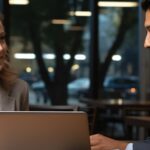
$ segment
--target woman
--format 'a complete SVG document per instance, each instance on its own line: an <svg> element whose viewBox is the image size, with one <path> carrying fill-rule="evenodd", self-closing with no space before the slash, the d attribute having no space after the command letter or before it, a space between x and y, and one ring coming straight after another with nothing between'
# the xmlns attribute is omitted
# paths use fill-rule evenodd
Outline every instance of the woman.
<svg viewBox="0 0 150 150"><path fill-rule="evenodd" d="M0 19L0 111L23 111L28 110L28 87L26 82L17 78L17 74L11 69L8 59L8 55L7 46L5 39L5 34L4 25L3 27L2 19Z"/></svg>

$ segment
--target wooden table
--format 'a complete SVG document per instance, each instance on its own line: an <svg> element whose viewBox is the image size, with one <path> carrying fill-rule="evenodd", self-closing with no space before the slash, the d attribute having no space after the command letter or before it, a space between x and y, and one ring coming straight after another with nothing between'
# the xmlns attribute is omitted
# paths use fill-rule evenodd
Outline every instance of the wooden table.
<svg viewBox="0 0 150 150"><path fill-rule="evenodd" d="M87 104L87 105L96 107L99 110L98 113L99 118L101 118L103 119L106 115L107 119L106 117L108 123L111 122L115 125L115 124L120 123L121 123L124 129L125 125L124 127L124 119L126 115L132 115L136 114L139 115L144 112L147 116L150 112L150 101L137 101L131 100L115 99L97 100L82 98L80 101L83 103ZM112 132L112 136L116 131L114 130L115 128L115 126ZM133 120L132 123L135 124L137 123L133 122L136 120ZM139 124L141 125L141 121ZM148 127L148 124L147 125ZM150 127L150 124L149 125Z"/></svg>
<svg viewBox="0 0 150 150"><path fill-rule="evenodd" d="M103 109L107 108L105 109L114 108L118 109L129 108L135 108L139 109L143 108L144 110L146 109L150 110L150 101L141 101L129 100L117 99L113 99L99 100L89 99L83 98L80 100L82 103L86 103L86 104L94 106L99 108Z"/></svg>
<svg viewBox="0 0 150 150"><path fill-rule="evenodd" d="M146 128L150 128L150 116L127 116L126 118L125 116L125 121L127 124L128 125L132 125Z"/></svg>
<svg viewBox="0 0 150 150"><path fill-rule="evenodd" d="M150 116L128 116L126 117L125 118L125 122L127 131L126 132L126 137L129 139L139 140L140 139L142 140L149 136L150 122ZM134 130L134 135L133 132L133 128L136 127L136 134Z"/></svg>

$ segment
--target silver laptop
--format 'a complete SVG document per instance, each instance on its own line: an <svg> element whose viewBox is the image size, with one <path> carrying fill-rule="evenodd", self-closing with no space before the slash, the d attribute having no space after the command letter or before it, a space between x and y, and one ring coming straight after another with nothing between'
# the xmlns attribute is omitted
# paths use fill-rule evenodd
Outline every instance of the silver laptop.
<svg viewBox="0 0 150 150"><path fill-rule="evenodd" d="M62 112L58 111L60 112L0 112L0 150L90 150L89 137L89 133L87 117L85 113L81 112Z"/></svg>

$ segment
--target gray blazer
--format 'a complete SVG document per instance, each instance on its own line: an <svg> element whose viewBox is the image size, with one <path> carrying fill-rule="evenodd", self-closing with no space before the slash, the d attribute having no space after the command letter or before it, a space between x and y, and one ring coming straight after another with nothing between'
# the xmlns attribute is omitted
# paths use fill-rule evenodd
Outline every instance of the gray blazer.
<svg viewBox="0 0 150 150"><path fill-rule="evenodd" d="M29 110L28 99L28 86L26 82L22 80L18 79L17 80L10 91L9 92L4 90L1 86L0 89L0 111L24 111Z"/></svg>
<svg viewBox="0 0 150 150"><path fill-rule="evenodd" d="M147 139L147 140L136 142L133 144L133 150L150 150L150 139Z"/></svg>

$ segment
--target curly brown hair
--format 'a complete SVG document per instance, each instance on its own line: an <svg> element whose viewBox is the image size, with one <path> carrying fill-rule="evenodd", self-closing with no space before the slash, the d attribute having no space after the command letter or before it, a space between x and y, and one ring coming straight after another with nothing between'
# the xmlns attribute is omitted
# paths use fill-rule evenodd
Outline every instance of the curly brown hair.
<svg viewBox="0 0 150 150"><path fill-rule="evenodd" d="M17 78L17 76L18 76L16 72L13 71L15 70L11 67L9 59L8 48L6 50L5 61L3 66L1 70L0 71L0 84L2 88L6 90L10 90L12 86L15 82ZM0 21L2 24L3 26L3 17L0 13Z"/></svg>
<svg viewBox="0 0 150 150"><path fill-rule="evenodd" d="M5 62L3 67L1 71L0 72L0 83L3 89L4 88L6 90L10 90L13 85L15 82L17 78L17 73L13 71L12 67L11 67L9 62L6 60L6 62Z"/></svg>

